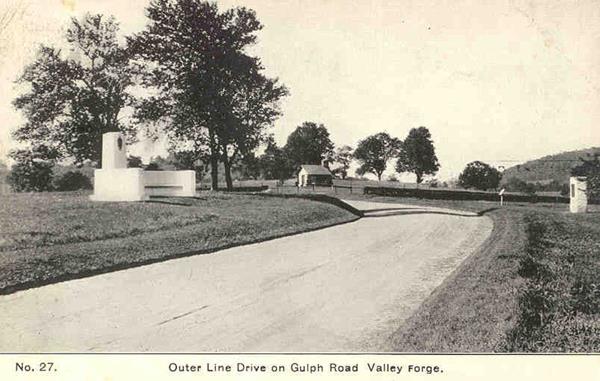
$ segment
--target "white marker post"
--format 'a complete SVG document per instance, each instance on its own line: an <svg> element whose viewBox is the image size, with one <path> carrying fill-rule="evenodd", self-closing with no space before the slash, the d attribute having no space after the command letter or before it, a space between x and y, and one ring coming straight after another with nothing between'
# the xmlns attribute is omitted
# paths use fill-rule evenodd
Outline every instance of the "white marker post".
<svg viewBox="0 0 600 381"><path fill-rule="evenodd" d="M505 190L506 189L502 188L499 193L500 199L500 206L503 206L503 195L505 191Z"/></svg>

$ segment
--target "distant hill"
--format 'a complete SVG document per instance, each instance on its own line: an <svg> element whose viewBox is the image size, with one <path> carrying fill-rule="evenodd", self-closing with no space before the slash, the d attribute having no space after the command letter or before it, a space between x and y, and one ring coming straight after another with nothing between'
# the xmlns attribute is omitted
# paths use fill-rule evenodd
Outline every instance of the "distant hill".
<svg viewBox="0 0 600 381"><path fill-rule="evenodd" d="M591 158L592 153L600 153L600 147L592 147L587 149L565 152L547 156L508 168L503 172L502 184L505 184L509 179L514 178L530 183L536 183L547 184L553 181L563 184L568 183L570 175L571 168L580 164L579 158Z"/></svg>

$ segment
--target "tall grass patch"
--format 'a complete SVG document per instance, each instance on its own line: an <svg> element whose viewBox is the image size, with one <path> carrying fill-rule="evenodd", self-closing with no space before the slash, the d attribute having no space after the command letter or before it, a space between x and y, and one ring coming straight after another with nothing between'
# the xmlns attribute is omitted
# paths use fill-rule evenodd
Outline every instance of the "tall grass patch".
<svg viewBox="0 0 600 381"><path fill-rule="evenodd" d="M550 213L530 212L525 217L527 233L527 244L525 252L520 261L519 274L527 279L526 285L519 298L519 313L517 324L508 334L503 348L508 351L527 352L600 352L600 227L598 214L575 216L562 213Z"/></svg>

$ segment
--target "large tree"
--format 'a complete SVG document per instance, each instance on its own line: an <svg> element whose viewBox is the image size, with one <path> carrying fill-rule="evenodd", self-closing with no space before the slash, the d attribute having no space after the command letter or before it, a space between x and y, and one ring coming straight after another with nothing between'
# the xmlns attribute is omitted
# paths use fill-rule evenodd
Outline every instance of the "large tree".
<svg viewBox="0 0 600 381"><path fill-rule="evenodd" d="M268 135L267 130L281 114L279 106L280 99L289 93L284 86L278 84L276 79L269 79L257 70L263 70L262 66L257 66L249 63L247 71L242 64L235 66L243 69L231 79L235 86L232 87L232 115L227 124L217 129L217 133L222 155L221 160L224 164L226 184L228 189L232 188L231 166L240 158L249 158L261 143L267 142Z"/></svg>
<svg viewBox="0 0 600 381"><path fill-rule="evenodd" d="M17 140L38 145L42 144L57 150L63 158L71 158L78 163L88 160L98 163L101 157L102 133L114 131L123 131L132 139L135 132L122 121L121 112L132 98L127 90L133 83L128 50L119 44L117 37L118 26L113 17L86 14L82 20L72 19L66 34L69 51L65 52L56 48L45 46L40 47L35 61L26 67L18 82L28 89L13 102L14 106L24 114L27 122L18 128L13 135Z"/></svg>
<svg viewBox="0 0 600 381"><path fill-rule="evenodd" d="M426 127L412 128L403 142L402 148L399 152L395 168L398 173L410 172L415 174L417 184L421 184L424 175L434 175L438 170L440 166L436 154L429 130Z"/></svg>
<svg viewBox="0 0 600 381"><path fill-rule="evenodd" d="M333 162L337 164L337 165L332 171L334 174L339 175L344 179L345 179L348 173L349 168L353 158L353 148L347 145L343 145L345 146L338 147L335 151L333 158Z"/></svg>
<svg viewBox="0 0 600 381"><path fill-rule="evenodd" d="M360 164L359 168L356 170L357 174L362 175L366 173L371 173L375 174L380 182L383 172L386 170L388 161L397 155L402 146L402 142L398 139L390 136L388 133L383 132L367 137L359 142L353 156Z"/></svg>
<svg viewBox="0 0 600 381"><path fill-rule="evenodd" d="M278 100L288 92L285 88L262 74L263 69L259 59L248 54L247 49L256 42L256 34L262 27L253 10L241 7L220 12L216 4L198 0L153 0L147 9L149 23L145 30L129 40L143 67L142 72L145 84L153 94L139 103L136 113L139 122L160 124L170 140L178 143L187 142L194 146L196 152L205 151L211 166L212 188L218 188L218 162L222 161L225 165L227 185L231 186L230 165L239 153L245 154L256 148L264 138L264 131L279 115Z"/></svg>
<svg viewBox="0 0 600 381"><path fill-rule="evenodd" d="M334 145L330 138L329 133L324 125L311 122L305 122L296 128L288 137L287 142L283 149L292 167L296 169L303 164L321 164L323 160L331 159L333 153Z"/></svg>
<svg viewBox="0 0 600 381"><path fill-rule="evenodd" d="M480 161L475 161L468 164L459 176L459 185L465 188L473 188L481 190L496 189L498 186L503 175L496 169L487 164Z"/></svg>
<svg viewBox="0 0 600 381"><path fill-rule="evenodd" d="M287 158L283 149L277 146L272 135L267 138L267 144L264 153L259 158L259 165L263 173L262 174L265 179L276 179L282 181L292 176L294 169Z"/></svg>

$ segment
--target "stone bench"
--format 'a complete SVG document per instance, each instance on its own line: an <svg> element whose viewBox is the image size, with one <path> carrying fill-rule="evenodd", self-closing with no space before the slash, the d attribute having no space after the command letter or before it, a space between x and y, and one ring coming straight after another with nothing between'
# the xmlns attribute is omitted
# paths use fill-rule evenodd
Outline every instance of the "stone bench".
<svg viewBox="0 0 600 381"><path fill-rule="evenodd" d="M191 170L185 170L183 171L144 171L143 177L144 183L145 194L149 196L170 196L191 197L195 196L196 191L195 186L195 172Z"/></svg>

